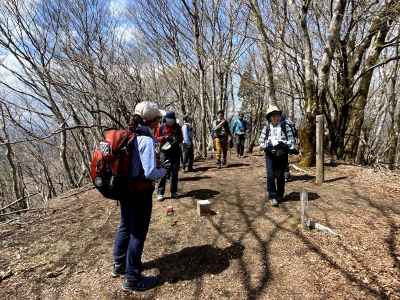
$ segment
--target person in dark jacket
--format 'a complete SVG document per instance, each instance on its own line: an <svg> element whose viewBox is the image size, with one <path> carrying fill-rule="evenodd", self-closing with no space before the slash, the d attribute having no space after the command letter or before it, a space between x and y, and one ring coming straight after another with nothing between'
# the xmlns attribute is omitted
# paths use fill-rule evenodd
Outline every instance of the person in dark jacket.
<svg viewBox="0 0 400 300"><path fill-rule="evenodd" d="M221 168L227 164L227 155L229 139L231 138L231 134L228 122L224 117L224 111L220 110L217 114L217 119L213 122L212 135L213 140L214 144L214 147L216 151L217 162L218 168Z"/></svg>
<svg viewBox="0 0 400 300"><path fill-rule="evenodd" d="M124 276L123 289L129 291L142 291L150 289L159 284L159 277L146 277L142 275L142 262L141 260L145 242L149 227L152 210L152 195L154 191L154 182L162 177L166 175L166 170L157 163L155 149L156 142L152 134L152 130L157 127L161 117L161 115L156 104L149 102L140 102L135 108L135 115L130 125L130 129L135 132L137 136L132 142L132 158L130 166L130 175L127 193L119 200L121 217L115 240L113 255L114 259L114 264L112 275L114 277Z"/></svg>
<svg viewBox="0 0 400 300"><path fill-rule="evenodd" d="M161 164L167 167L167 175L162 178L158 186L158 200L163 202L164 198L167 178L170 178L170 184L171 198L177 198L178 186L178 180L180 164L181 150L181 144L183 141L182 129L177 122L175 113L170 111L166 113L164 122L156 132L156 137L160 145L160 156Z"/></svg>
<svg viewBox="0 0 400 300"><path fill-rule="evenodd" d="M285 189L285 180L284 173L287 166L288 158L288 154L291 149L293 149L295 141L291 130L286 122L282 122L281 118L282 114L281 110L276 106L270 106L267 112L267 123L264 127L260 136L259 142L260 146L265 152L267 176L267 191L268 197L273 206L279 206L279 202L283 200Z"/></svg>

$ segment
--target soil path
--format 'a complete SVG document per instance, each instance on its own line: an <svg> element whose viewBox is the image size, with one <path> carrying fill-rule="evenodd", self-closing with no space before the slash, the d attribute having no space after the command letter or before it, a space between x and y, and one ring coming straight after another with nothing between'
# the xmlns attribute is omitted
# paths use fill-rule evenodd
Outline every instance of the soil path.
<svg viewBox="0 0 400 300"><path fill-rule="evenodd" d="M265 172L263 158L255 156L240 160L232 160L228 168L217 170L212 162L197 163L197 172L182 175L181 188L182 197L175 201L168 199L162 203L154 202L152 222L144 254L146 273L159 272L163 282L161 286L149 292L128 294L121 290L121 279L111 279L113 239L119 216L119 209L114 202L103 200L94 190L62 200L57 200L46 212L26 214L19 224L0 225L0 275L10 271L10 276L0 282L0 299L386 299L400 299L400 190L398 176L389 178L369 170L348 166L327 169L327 182L321 188L314 185L312 176L293 173L295 179L287 185L287 200L277 210L266 203L264 193ZM319 232L302 230L298 225L299 193L302 189L310 191L311 217L339 232L340 237L333 237ZM201 218L196 215L196 199L211 199L215 214ZM166 208L171 205L175 208L175 216L166 216Z"/></svg>

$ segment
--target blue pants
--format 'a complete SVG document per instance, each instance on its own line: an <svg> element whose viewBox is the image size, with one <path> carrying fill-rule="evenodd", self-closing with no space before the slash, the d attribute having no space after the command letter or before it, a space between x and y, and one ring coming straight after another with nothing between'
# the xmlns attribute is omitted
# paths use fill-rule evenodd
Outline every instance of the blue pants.
<svg viewBox="0 0 400 300"><path fill-rule="evenodd" d="M145 192L135 193L129 197L127 197L120 201L121 215L120 224L117 231L114 247L114 263L117 265L125 265L126 269L126 279L134 281L141 279L142 267L141 259L145 241L150 223L152 208L152 195L153 191L147 191Z"/></svg>
<svg viewBox="0 0 400 300"><path fill-rule="evenodd" d="M266 156L266 162L267 184L267 190L269 199L275 199L280 200L283 198L285 190L285 179L284 174L287 164L288 158L286 154L278 158L269 156Z"/></svg>

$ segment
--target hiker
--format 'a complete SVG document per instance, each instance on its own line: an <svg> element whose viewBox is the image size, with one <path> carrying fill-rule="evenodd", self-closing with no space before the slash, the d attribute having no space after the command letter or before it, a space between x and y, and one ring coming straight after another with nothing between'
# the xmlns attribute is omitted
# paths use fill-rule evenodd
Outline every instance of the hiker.
<svg viewBox="0 0 400 300"><path fill-rule="evenodd" d="M285 189L285 179L284 174L288 161L288 153L293 150L295 141L294 140L293 134L288 124L282 121L282 111L277 106L271 105L267 111L267 123L264 127L260 136L259 142L260 146L265 152L267 177L267 189L268 195L267 195L273 206L279 206L279 202L283 200Z"/></svg>
<svg viewBox="0 0 400 300"><path fill-rule="evenodd" d="M193 138L193 128L191 123L191 119L188 115L183 118L184 123L182 127L183 142L182 145L182 164L184 172L193 172L194 155Z"/></svg>
<svg viewBox="0 0 400 300"><path fill-rule="evenodd" d="M217 119L213 122L212 135L215 151L216 149L216 155L218 168L221 168L227 164L227 155L229 138L231 137L231 134L228 122L224 117L224 111L222 110L217 112Z"/></svg>
<svg viewBox="0 0 400 300"><path fill-rule="evenodd" d="M182 131L177 122L175 113L171 111L165 113L164 123L160 126L156 132L156 138L160 145L160 159L162 164L168 164L167 175L162 178L158 186L158 201L163 201L164 199L167 178L170 178L170 184L171 198L176 199L178 190L178 178L180 165L181 149L180 145L183 141Z"/></svg>
<svg viewBox="0 0 400 300"><path fill-rule="evenodd" d="M152 130L158 126L161 116L156 104L149 102L141 102L135 106L135 114L129 127L138 136L131 142L132 152L129 173L128 191L119 201L120 205L121 217L115 240L113 256L114 256L114 265L112 275L114 277L124 276L123 289L129 291L142 291L150 289L159 284L159 277L148 277L142 276L142 265L141 258L150 222L152 210L152 196L154 189L154 182L162 177L166 175L166 170L158 165L156 160L155 147L156 142L152 134Z"/></svg>
<svg viewBox="0 0 400 300"><path fill-rule="evenodd" d="M247 126L247 122L244 118L244 113L240 112L238 118L233 122L232 129L232 134L234 135L236 142L237 150L237 154L238 158L243 158L244 156L245 142L246 138Z"/></svg>
<svg viewBox="0 0 400 300"><path fill-rule="evenodd" d="M298 155L299 153L298 148L297 150L298 138L298 132L296 128L295 123L291 120L284 114L281 116L282 122L286 122L290 129L292 133L294 140L294 145L292 149L290 149L289 154L290 155ZM291 178L289 164L289 159L288 159L284 174L285 180L287 182L289 182Z"/></svg>

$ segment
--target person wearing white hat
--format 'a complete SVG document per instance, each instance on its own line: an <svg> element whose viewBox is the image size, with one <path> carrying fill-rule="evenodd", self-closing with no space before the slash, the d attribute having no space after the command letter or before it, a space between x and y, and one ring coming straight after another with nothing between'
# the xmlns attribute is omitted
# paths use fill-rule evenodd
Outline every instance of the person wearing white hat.
<svg viewBox="0 0 400 300"><path fill-rule="evenodd" d="M267 123L264 127L260 136L259 142L260 146L265 152L267 177L267 191L268 197L273 206L279 206L279 202L283 200L285 189L285 178L284 174L287 164L289 150L294 148L295 142L292 131L286 122L282 122L282 111L277 106L271 105L267 111Z"/></svg>
<svg viewBox="0 0 400 300"><path fill-rule="evenodd" d="M136 105L135 114L132 118L129 126L130 130L135 132L136 136L131 145L132 156L129 168L129 174L128 193L119 201L121 214L120 224L116 235L113 254L114 258L114 265L112 275L114 277L124 276L123 289L130 291L142 291L150 289L156 286L159 281L158 277L148 277L142 276L142 265L141 258L150 222L152 209L152 195L154 191L154 182L166 175L166 170L158 165L156 158L155 147L156 142L151 132L159 125L161 115L156 104L151 102L142 102Z"/></svg>

